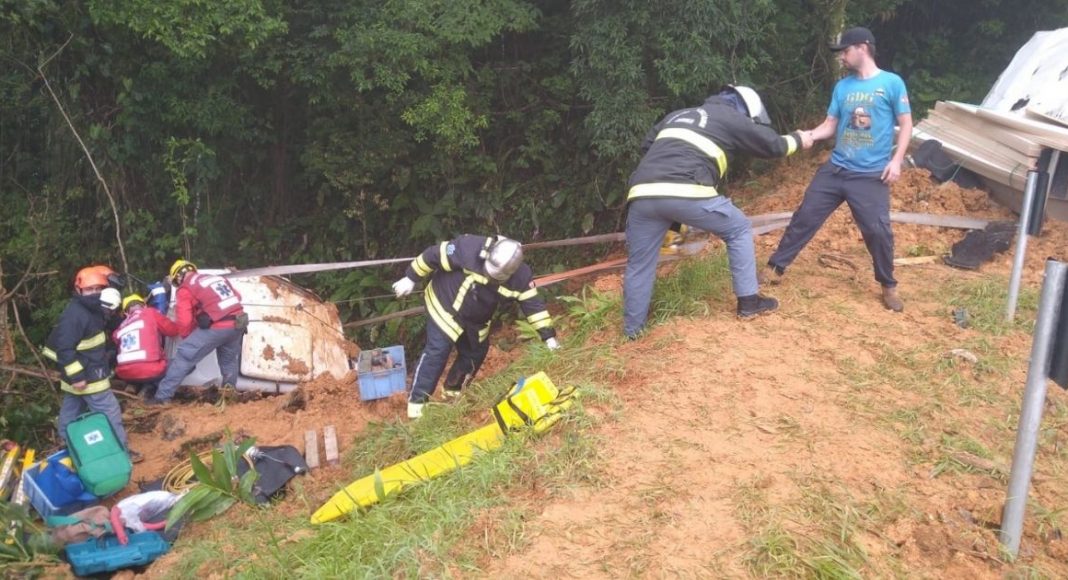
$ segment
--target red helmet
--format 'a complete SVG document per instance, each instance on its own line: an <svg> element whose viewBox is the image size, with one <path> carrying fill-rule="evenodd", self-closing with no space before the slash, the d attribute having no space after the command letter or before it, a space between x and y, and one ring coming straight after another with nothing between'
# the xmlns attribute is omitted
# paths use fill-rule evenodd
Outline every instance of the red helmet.
<svg viewBox="0 0 1068 580"><path fill-rule="evenodd" d="M106 287L110 284L108 277L116 274L110 267L102 265L96 266L90 266L79 270L75 278L75 288L79 290L86 288L95 286Z"/></svg>

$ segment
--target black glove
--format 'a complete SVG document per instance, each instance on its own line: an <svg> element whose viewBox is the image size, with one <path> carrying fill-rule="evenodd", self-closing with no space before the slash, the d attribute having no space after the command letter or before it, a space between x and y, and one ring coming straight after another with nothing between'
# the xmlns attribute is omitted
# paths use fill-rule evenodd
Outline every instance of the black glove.
<svg viewBox="0 0 1068 580"><path fill-rule="evenodd" d="M202 313L197 314L196 319L198 328L203 329L210 329L212 324L212 318L207 314L202 312Z"/></svg>

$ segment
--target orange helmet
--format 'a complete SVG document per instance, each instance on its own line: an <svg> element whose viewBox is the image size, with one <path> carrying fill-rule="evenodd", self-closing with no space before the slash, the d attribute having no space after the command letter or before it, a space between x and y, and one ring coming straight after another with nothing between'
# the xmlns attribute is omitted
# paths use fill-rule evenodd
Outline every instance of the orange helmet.
<svg viewBox="0 0 1068 580"><path fill-rule="evenodd" d="M106 287L110 284L108 277L116 273L110 267L103 265L96 265L83 268L79 270L75 278L75 288L79 290L90 287L97 286Z"/></svg>

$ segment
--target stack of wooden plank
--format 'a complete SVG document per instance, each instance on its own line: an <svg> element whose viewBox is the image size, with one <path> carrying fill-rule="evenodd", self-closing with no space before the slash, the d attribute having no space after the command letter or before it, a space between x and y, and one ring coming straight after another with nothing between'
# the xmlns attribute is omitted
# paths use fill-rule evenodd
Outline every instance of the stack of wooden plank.
<svg viewBox="0 0 1068 580"><path fill-rule="evenodd" d="M1044 151L1051 153L1046 169L1050 176L1048 195L1059 202L1053 215L1059 219L1068 219L1068 204L1064 201L1068 196L1068 128L1062 120L1027 109L1024 115L950 101L938 102L926 119L915 125L912 137L912 147L917 146L928 140L936 140L942 143L943 150L963 167L977 174L998 200L1012 207L1018 207L1020 195L1024 189L1028 171L1036 167Z"/></svg>
<svg viewBox="0 0 1068 580"><path fill-rule="evenodd" d="M1055 133L1063 132L1063 148L1068 150L1068 129L962 103L940 101L913 130L913 146L931 139L940 141L945 152L966 168L984 177L1019 191L1023 190L1028 170L1035 165L1045 142L1056 141ZM1035 125L1033 130L1020 130L1015 121ZM1046 125L1053 127L1053 135L1047 135Z"/></svg>

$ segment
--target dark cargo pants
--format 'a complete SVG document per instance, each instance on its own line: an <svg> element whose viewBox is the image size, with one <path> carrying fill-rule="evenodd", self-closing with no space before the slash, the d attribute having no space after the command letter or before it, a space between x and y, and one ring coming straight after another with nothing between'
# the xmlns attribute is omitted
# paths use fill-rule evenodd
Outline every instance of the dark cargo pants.
<svg viewBox="0 0 1068 580"><path fill-rule="evenodd" d="M801 205L795 212L776 250L768 260L768 265L784 271L810 241L826 220L843 202L847 203L872 259L875 279L884 287L894 287L898 284L893 275L894 240L889 215L890 207L889 186L881 181L879 173L860 173L847 170L829 162L820 167L806 191Z"/></svg>
<svg viewBox="0 0 1068 580"><path fill-rule="evenodd" d="M425 347L418 361L413 375L412 388L408 402L417 403L426 403L434 392L446 365L454 344L457 350L457 356L446 378L445 387L451 390L459 390L467 385L475 376L488 354L489 340L478 341L477 336L472 340L467 333L472 332L465 330L455 343L432 319L428 318L426 326L427 337Z"/></svg>

